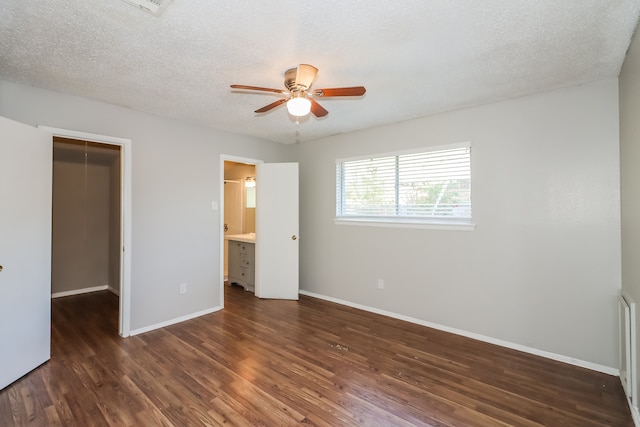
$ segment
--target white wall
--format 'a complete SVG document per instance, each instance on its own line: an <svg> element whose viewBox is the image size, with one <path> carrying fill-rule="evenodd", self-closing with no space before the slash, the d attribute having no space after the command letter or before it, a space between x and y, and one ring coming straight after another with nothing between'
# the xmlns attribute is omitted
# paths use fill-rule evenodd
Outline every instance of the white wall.
<svg viewBox="0 0 640 427"><path fill-rule="evenodd" d="M300 165L301 202L300 285L303 290L398 314L613 369L618 368L616 298L620 288L619 151L617 80L610 80L442 114L301 144L295 147ZM335 205L335 159L426 146L470 141L472 145L472 191L475 231L451 231L334 225ZM377 277L385 280L386 290L377 290Z"/></svg>
<svg viewBox="0 0 640 427"><path fill-rule="evenodd" d="M219 211L211 211L211 201L219 201L220 153L269 161L286 161L288 154L286 146L160 118L125 108L3 81L0 81L0 115L30 125L41 125L131 139L133 168L132 187L132 252L131 329L135 330L219 306L220 249ZM187 283L189 291L186 295L178 295L179 283Z"/></svg>
<svg viewBox="0 0 640 427"><path fill-rule="evenodd" d="M638 221L640 217L640 84L640 41L637 35L632 42L625 61L619 80L620 106L621 196L622 242L622 287L634 300L636 304L640 304L640 265L638 261L640 257L640 229ZM636 330L640 332L640 321L636 326ZM638 381L640 384L640 372L637 372ZM637 365L640 366L640 356Z"/></svg>

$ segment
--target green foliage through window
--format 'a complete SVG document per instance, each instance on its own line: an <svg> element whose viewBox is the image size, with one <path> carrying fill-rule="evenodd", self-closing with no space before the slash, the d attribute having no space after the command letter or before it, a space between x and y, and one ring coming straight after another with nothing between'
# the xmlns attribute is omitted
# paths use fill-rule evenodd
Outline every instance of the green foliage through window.
<svg viewBox="0 0 640 427"><path fill-rule="evenodd" d="M342 218L370 218L387 217L417 219L448 218L471 219L471 210L470 146L461 147L416 153L387 155L379 157L353 160L337 161L337 217Z"/></svg>

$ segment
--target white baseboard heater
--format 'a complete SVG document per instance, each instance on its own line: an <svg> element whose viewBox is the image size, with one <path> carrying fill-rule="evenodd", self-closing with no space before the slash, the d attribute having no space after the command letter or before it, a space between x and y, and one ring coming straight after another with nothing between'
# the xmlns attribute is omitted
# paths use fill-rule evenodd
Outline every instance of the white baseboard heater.
<svg viewBox="0 0 640 427"><path fill-rule="evenodd" d="M623 290L618 299L619 305L620 357L620 378L625 392L631 404L634 408L638 408L638 400L636 356L636 314L635 303Z"/></svg>

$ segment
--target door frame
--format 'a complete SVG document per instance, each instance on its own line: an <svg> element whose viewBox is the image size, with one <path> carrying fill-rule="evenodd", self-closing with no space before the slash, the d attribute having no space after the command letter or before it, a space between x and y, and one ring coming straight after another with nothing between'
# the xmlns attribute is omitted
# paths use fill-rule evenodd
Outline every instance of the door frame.
<svg viewBox="0 0 640 427"><path fill-rule="evenodd" d="M222 310L224 307L224 248L225 242L223 229L224 227L224 165L225 161L241 163L255 166L264 162L263 160L220 154L220 159L219 170L220 168L219 179L220 186L219 195L219 230L221 234L219 250L219 264L220 278L219 295L220 302L219 306ZM258 177L256 175L256 181L258 181Z"/></svg>
<svg viewBox="0 0 640 427"><path fill-rule="evenodd" d="M132 163L131 159L132 149L132 141L129 139L102 135L52 127L39 125L38 128L48 131L55 137L60 137L117 146L120 147L121 184L120 193L121 198L120 227L121 249L120 268L119 322L119 335L123 337L130 337L131 303L131 280L132 228L131 213L132 187L131 183L132 177Z"/></svg>

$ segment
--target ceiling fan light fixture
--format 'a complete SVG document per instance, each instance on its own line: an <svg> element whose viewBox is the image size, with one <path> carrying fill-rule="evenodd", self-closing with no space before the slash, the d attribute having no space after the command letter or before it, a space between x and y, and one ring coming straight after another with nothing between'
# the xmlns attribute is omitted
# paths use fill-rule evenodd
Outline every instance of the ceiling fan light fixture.
<svg viewBox="0 0 640 427"><path fill-rule="evenodd" d="M311 102L309 99L302 97L293 97L288 100L286 104L288 112L292 115L298 117L305 116L310 113L311 107Z"/></svg>

